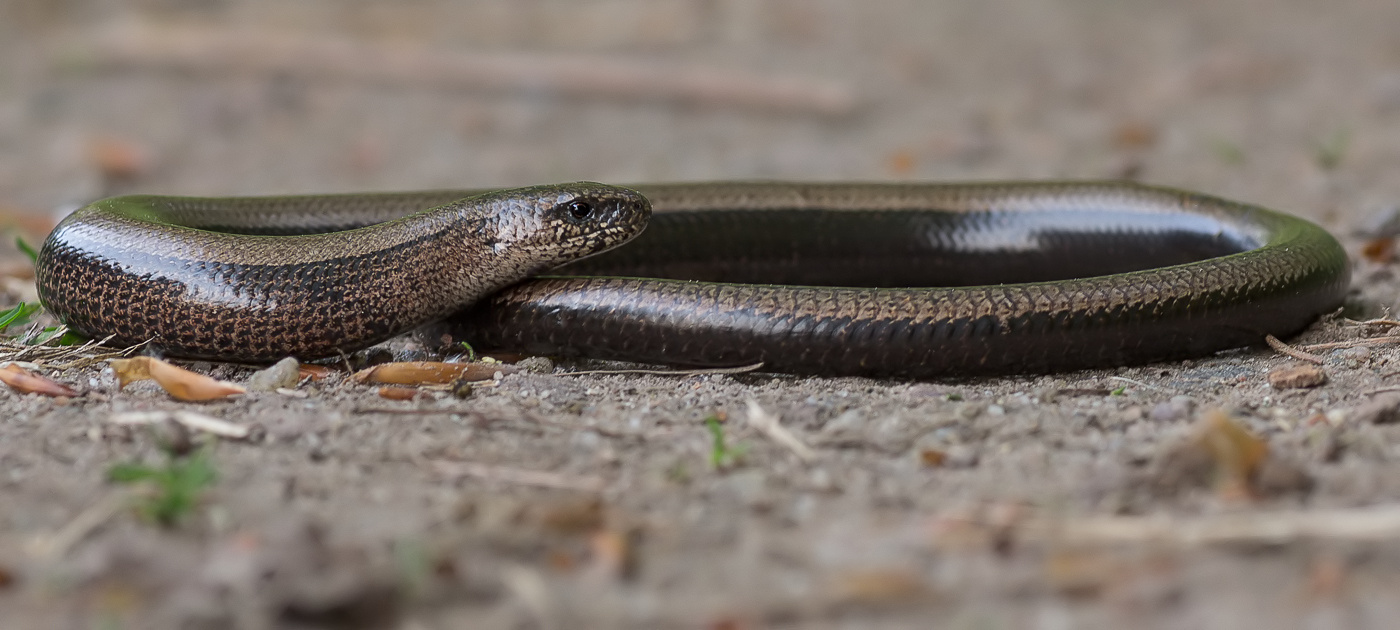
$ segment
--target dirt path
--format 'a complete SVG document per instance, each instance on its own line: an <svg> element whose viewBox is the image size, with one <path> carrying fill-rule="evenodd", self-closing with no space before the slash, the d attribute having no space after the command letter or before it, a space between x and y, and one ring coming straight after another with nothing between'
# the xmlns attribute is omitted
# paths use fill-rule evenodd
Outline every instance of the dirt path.
<svg viewBox="0 0 1400 630"><path fill-rule="evenodd" d="M444 393L401 403L337 376L287 393L255 393L209 404L177 403L148 383L117 391L111 372L89 367L51 374L90 393L68 400L0 392L0 623L8 628L533 627L906 627L934 621L949 627L1390 627L1400 610L1393 593L1400 578L1400 440L1397 345L1354 343L1387 331L1332 318L1290 343L1353 342L1319 350L1327 384L1298 390L1271 387L1270 371L1302 362L1264 349L1175 364L1040 377L915 383L755 374L697 376L510 374L462 399ZM15 223L100 196L133 191L214 195L508 185L563 180L1133 178L1257 202L1314 219L1339 236L1357 260L1349 316L1380 316L1400 300L1393 264L1363 259L1361 231L1400 205L1400 5L1382 0L1158 3L1112 0L905 2L682 0L259 3L240 0L162 1L133 12L95 1L16 0L0 6L0 208ZM254 428L252 439L220 441L207 455L218 479L180 527L163 529L134 516L107 471L122 462L160 463L160 432L114 425L119 413L186 410ZM750 400L816 452L807 459L751 424ZM27 297L22 258L2 272L8 304ZM728 447L719 468L708 417L719 415ZM194 368L240 382L249 371L205 364Z"/></svg>

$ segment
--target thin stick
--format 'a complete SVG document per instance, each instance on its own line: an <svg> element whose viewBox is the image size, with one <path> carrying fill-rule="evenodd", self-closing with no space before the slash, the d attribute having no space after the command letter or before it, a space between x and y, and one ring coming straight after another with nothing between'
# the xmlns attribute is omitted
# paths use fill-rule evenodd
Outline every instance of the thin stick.
<svg viewBox="0 0 1400 630"><path fill-rule="evenodd" d="M1400 336L1381 336L1338 342L1332 342L1315 344L1300 346L1301 349L1310 351L1356 347L1362 347L1400 343Z"/></svg>
<svg viewBox="0 0 1400 630"><path fill-rule="evenodd" d="M603 375L639 374L652 375L675 376L716 375L729 374L734 374L750 372L760 369L764 364L761 362L750 365L728 368L708 368L688 370L663 370L641 369L595 370L570 372L555 374L555 376Z"/></svg>
<svg viewBox="0 0 1400 630"><path fill-rule="evenodd" d="M1122 381L1145 388L1171 393L1176 391L1175 389L1153 385L1126 377L1116 376L1111 376L1110 379L1115 380Z"/></svg>
<svg viewBox="0 0 1400 630"><path fill-rule="evenodd" d="M435 472L446 477L457 478L470 477L511 484L597 493L603 491L607 485L606 480L597 477L558 473L468 462L439 460L430 460L430 464Z"/></svg>
<svg viewBox="0 0 1400 630"><path fill-rule="evenodd" d="M0 361L26 361L42 367L61 370L66 369L82 368L114 358L128 356L147 342L143 342L123 349L108 348L104 345L111 340L113 335L101 340L90 340L78 346L51 346L47 340L44 344L30 345L21 344L10 341L0 341Z"/></svg>
<svg viewBox="0 0 1400 630"><path fill-rule="evenodd" d="M237 424L202 414L186 411L153 411L151 412L127 412L115 414L109 418L110 422L120 425L148 425L171 421L193 430L205 432L222 437L238 440L247 438L251 430L246 426Z"/></svg>
<svg viewBox="0 0 1400 630"><path fill-rule="evenodd" d="M1325 363L1325 359L1320 356L1297 349L1283 342L1272 335L1266 335L1265 340L1272 348L1281 353L1303 361L1321 365Z"/></svg>
<svg viewBox="0 0 1400 630"><path fill-rule="evenodd" d="M119 26L67 45L86 53L92 63L110 67L165 68L186 71L344 78L368 82L531 94L545 93L633 101L662 101L693 106L698 104L844 117L858 108L858 95L848 84L778 76L600 56L450 52L412 45L365 44L352 39L298 34L252 33L218 29L133 24Z"/></svg>
<svg viewBox="0 0 1400 630"><path fill-rule="evenodd" d="M86 508L54 534L34 539L27 547L31 555L42 560L54 560L62 557L74 546L103 525L125 507L130 499L132 493L123 491L110 493L97 502Z"/></svg>
<svg viewBox="0 0 1400 630"><path fill-rule="evenodd" d="M1383 318L1377 318L1379 319L1361 320L1356 320L1346 319L1345 322L1350 325L1361 326L1370 325L1374 325L1392 327L1400 327L1400 321Z"/></svg>
<svg viewBox="0 0 1400 630"><path fill-rule="evenodd" d="M755 401L751 399L747 402L748 408L747 420L750 425L758 429L771 439L790 450L805 463L810 463L818 458L818 454L779 423L779 417L766 411Z"/></svg>
<svg viewBox="0 0 1400 630"><path fill-rule="evenodd" d="M1365 541L1393 541L1400 537L1400 504L1373 507L1295 512L1258 512L1214 515L1190 518L1149 516L1141 517L1106 516L1064 521L1051 519L1031 521L1017 528L1025 540L1074 544L1113 544L1159 542L1188 546L1200 546L1226 544L1280 544L1306 539Z"/></svg>

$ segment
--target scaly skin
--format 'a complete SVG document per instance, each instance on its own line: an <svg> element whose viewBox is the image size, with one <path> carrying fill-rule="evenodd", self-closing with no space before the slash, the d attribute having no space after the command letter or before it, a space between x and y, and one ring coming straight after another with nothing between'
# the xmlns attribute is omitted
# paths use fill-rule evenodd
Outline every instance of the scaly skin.
<svg viewBox="0 0 1400 630"><path fill-rule="evenodd" d="M1288 337L1339 306L1347 288L1350 266L1337 240L1310 222L1268 210L1195 193L1117 182L1010 182L963 184L825 184L721 183L639 187L657 211L643 236L623 248L559 269L558 274L618 275L632 278L545 277L496 293L456 319L475 347L697 366L763 365L765 370L806 374L923 377L1049 372L1180 359L1263 342L1265 334Z"/></svg>
<svg viewBox="0 0 1400 630"><path fill-rule="evenodd" d="M808 374L930 376L1040 372L1141 363L1201 355L1295 333L1339 304L1348 284L1349 262L1335 239L1311 223L1265 209L1189 192L1117 182L1020 182L953 184L711 183L636 186L656 212L644 236L621 248L562 268L564 275L502 285L625 240L622 229L590 248L570 248L539 238L538 249L493 247L488 230L445 231L466 219L391 218L483 191L209 199L129 197L95 203L62 223L41 252L38 281L44 302L78 332L130 342L154 337L170 354L251 361L295 355L307 358L365 346L488 295L452 320L476 347L699 366L764 363L767 369ZM467 203L474 209L503 203L490 195ZM232 235L178 228L178 224L224 230ZM558 201L549 188L536 188L533 195ZM308 236L251 236L310 231Z"/></svg>
<svg viewBox="0 0 1400 630"><path fill-rule="evenodd" d="M65 218L46 239L37 263L37 282L42 302L75 332L101 339L114 334L113 343L130 344L148 340L171 356L258 362L289 356L311 359L359 349L445 315L502 287L565 262L621 244L643 230L650 210L646 200L631 190L597 184L580 183L491 192L450 201L431 195L408 194L389 197L404 211L428 209L357 229L292 236L248 235L203 228L241 229L247 209L277 208L282 218L340 216L343 225L355 224L389 203L365 204L361 196L323 196L222 199L140 196L119 197L96 202ZM576 218L570 211L586 203L590 213Z"/></svg>

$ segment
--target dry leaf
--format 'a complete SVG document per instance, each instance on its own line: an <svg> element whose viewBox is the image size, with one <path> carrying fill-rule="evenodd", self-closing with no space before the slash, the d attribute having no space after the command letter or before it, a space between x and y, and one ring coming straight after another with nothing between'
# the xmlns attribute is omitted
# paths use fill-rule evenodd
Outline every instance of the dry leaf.
<svg viewBox="0 0 1400 630"><path fill-rule="evenodd" d="M920 451L919 455L922 465L926 467L939 467L945 464L947 460L947 455L946 451L935 449L925 449Z"/></svg>
<svg viewBox="0 0 1400 630"><path fill-rule="evenodd" d="M1132 553L1123 553L1112 548L1080 546L1066 548L1062 547L1049 550L1044 561L1044 582L1062 597L1077 599L1103 598L1116 602L1130 601L1146 603L1172 600L1176 590L1181 570L1175 552L1156 550L1153 544L1138 546Z"/></svg>
<svg viewBox="0 0 1400 630"><path fill-rule="evenodd" d="M1051 552L1045 560L1045 580L1057 591L1066 597L1087 598L1097 596L1116 579L1122 579L1123 567L1102 552L1083 550L1057 550Z"/></svg>
<svg viewBox="0 0 1400 630"><path fill-rule="evenodd" d="M1221 494L1230 497L1246 498L1253 495L1252 482L1256 473L1268 456L1268 446L1221 411L1215 410L1206 414L1201 421L1197 439L1200 445L1211 457L1215 464L1217 487Z"/></svg>
<svg viewBox="0 0 1400 630"><path fill-rule="evenodd" d="M498 372L509 374L519 370L515 367L498 364L478 363L408 362L397 362L377 365L357 372L353 377L356 382L407 385L449 384L456 381L490 380Z"/></svg>
<svg viewBox="0 0 1400 630"><path fill-rule="evenodd" d="M590 539L590 545L592 552L592 563L590 568L594 573L613 579L627 579L635 574L637 562L637 553L633 538L625 532L610 530L603 530L595 533Z"/></svg>
<svg viewBox="0 0 1400 630"><path fill-rule="evenodd" d="M1383 264L1394 262L1396 258L1396 243L1395 238L1385 237L1370 240L1363 244L1361 251L1362 257L1369 261L1376 263Z"/></svg>
<svg viewBox="0 0 1400 630"><path fill-rule="evenodd" d="M118 389L124 389L129 383L152 379L148 369L149 357L138 357L129 359L114 359L107 361L118 381Z"/></svg>
<svg viewBox="0 0 1400 630"><path fill-rule="evenodd" d="M299 379L311 378L314 381L318 381L323 380L330 375L331 369L323 365L317 365L301 364L299 367Z"/></svg>
<svg viewBox="0 0 1400 630"><path fill-rule="evenodd" d="M574 555L558 550L553 550L547 556L547 564L554 570L563 573L571 572L577 568L578 560Z"/></svg>
<svg viewBox="0 0 1400 630"><path fill-rule="evenodd" d="M1307 570L1307 587L1309 598L1320 601L1334 601L1343 594L1347 579L1348 569L1345 561L1333 554L1322 554L1312 560Z"/></svg>
<svg viewBox="0 0 1400 630"><path fill-rule="evenodd" d="M32 393L49 396L62 397L70 397L77 396L78 392L68 386L30 372L13 364L0 368L0 380L17 392L24 394Z"/></svg>
<svg viewBox="0 0 1400 630"><path fill-rule="evenodd" d="M206 401L224 398L232 395L246 393L246 388L235 384L217 380L173 365L161 360L150 357L136 357L128 359L113 359L108 362L118 379L119 388L123 388L129 383L142 380L153 380L173 397L183 401Z"/></svg>
<svg viewBox="0 0 1400 630"><path fill-rule="evenodd" d="M408 387L390 386L380 387L377 392L380 397L390 400L410 400L420 395L420 390Z"/></svg>
<svg viewBox="0 0 1400 630"><path fill-rule="evenodd" d="M604 526L606 517L605 506L599 498L587 498L580 501L574 501L544 506L539 516L540 524L545 528L555 533L571 535L593 532Z"/></svg>
<svg viewBox="0 0 1400 630"><path fill-rule="evenodd" d="M1157 129L1150 124L1143 121L1127 121L1116 127L1113 132L1113 141L1118 147L1126 149L1143 149L1151 146L1156 142L1158 135Z"/></svg>
<svg viewBox="0 0 1400 630"><path fill-rule="evenodd" d="M870 605L888 605L911 601L927 595L929 591L928 584L918 575L905 569L867 569L847 573L839 577L836 589L838 599L847 604Z"/></svg>
<svg viewBox="0 0 1400 630"><path fill-rule="evenodd" d="M93 164L107 177L121 179L136 178L148 172L152 162L149 152L144 146L130 140L109 136L96 138L89 144L89 156Z"/></svg>
<svg viewBox="0 0 1400 630"><path fill-rule="evenodd" d="M887 157L886 161L888 169L895 175L908 175L914 171L917 166L917 157L913 152L907 149L901 149L894 152Z"/></svg>

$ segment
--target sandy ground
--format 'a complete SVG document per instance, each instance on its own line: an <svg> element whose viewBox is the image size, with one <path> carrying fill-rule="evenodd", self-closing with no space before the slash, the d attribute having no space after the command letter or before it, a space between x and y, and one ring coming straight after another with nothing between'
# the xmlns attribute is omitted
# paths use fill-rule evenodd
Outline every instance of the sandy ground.
<svg viewBox="0 0 1400 630"><path fill-rule="evenodd" d="M1395 345L1359 343L1386 330L1332 318L1292 343L1349 342L1321 350L1326 385L1275 390L1268 372L1301 362L1262 348L1177 364L1038 377L914 382L753 374L691 376L510 374L462 399L443 393L401 403L337 376L287 393L254 393L214 403L177 403L148 383L117 391L110 369L48 371L88 394L65 400L0 391L0 628L541 628L626 627L1289 628L1390 627L1400 613L1400 450ZM623 182L736 178L955 180L977 178L1128 177L1258 202L1314 219L1338 235L1357 260L1349 317L1381 316L1399 297L1392 264L1363 260L1360 234L1400 204L1400 4L1382 0L1294 1L993 0L840 2L836 0L354 1L153 0L128 4L93 0L11 0L0 5L0 210L23 229L93 198L130 191L219 195L508 185L582 179ZM159 460L161 432L112 425L117 413L186 410L255 428L251 439L219 441L209 455L219 477L182 525L162 529L126 510L127 489L105 481L114 463ZM815 451L805 459L748 422L752 400ZM719 413L736 456L716 468L706 418ZM11 303L30 292L17 254L4 285ZM196 363L194 369L241 382L250 370ZM1221 408L1255 439L1201 419Z"/></svg>

